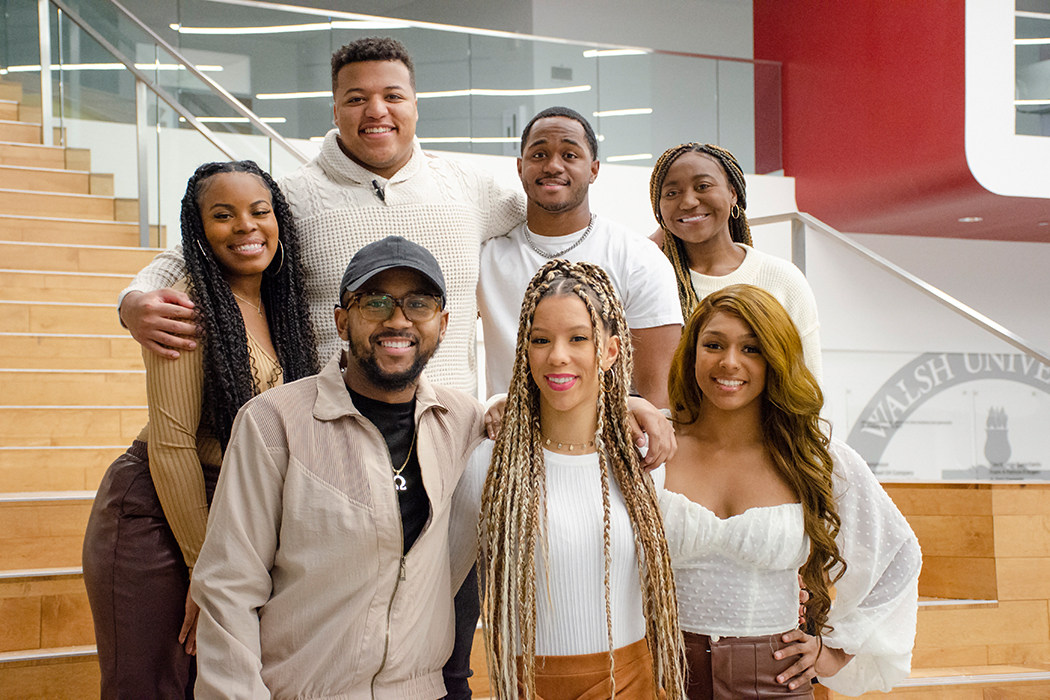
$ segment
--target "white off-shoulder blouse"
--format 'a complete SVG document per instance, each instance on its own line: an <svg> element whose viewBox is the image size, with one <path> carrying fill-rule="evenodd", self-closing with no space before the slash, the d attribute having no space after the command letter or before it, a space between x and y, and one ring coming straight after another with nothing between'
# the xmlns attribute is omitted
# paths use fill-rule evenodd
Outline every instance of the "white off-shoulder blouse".
<svg viewBox="0 0 1050 700"><path fill-rule="evenodd" d="M834 629L823 636L825 645L843 650L855 657L836 675L820 681L836 692L855 696L874 689L886 691L908 676L916 627L918 578L922 553L910 527L860 456L844 443L833 439L829 449L834 463L833 479L834 493L842 525L837 544L848 567L835 587L836 593L827 623ZM681 495L664 490L660 500L676 577L682 629L698 633L721 636L750 636L783 632L796 627L798 604L797 569L808 557L809 543L803 532L801 505L794 504L752 509L723 521L707 509Z"/></svg>

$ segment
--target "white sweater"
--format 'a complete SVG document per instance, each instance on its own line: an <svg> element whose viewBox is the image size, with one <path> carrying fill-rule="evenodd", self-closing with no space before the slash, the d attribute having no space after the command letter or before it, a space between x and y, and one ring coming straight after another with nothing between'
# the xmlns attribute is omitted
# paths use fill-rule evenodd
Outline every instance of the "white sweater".
<svg viewBox="0 0 1050 700"><path fill-rule="evenodd" d="M608 648L604 579L603 511L598 458L596 454L572 456L543 451L546 472L547 562L537 543L536 576L537 618L536 655L575 655L607 652ZM610 595L614 648L620 648L644 638L645 630L635 538L623 498L614 478L610 475L611 550ZM495 442L487 440L474 450L453 499L450 536L454 586L465 575L477 551L477 527L482 493ZM662 487L663 466L651 472L654 480Z"/></svg>
<svg viewBox="0 0 1050 700"><path fill-rule="evenodd" d="M814 375L818 382L822 381L822 362L816 301L805 277L798 268L786 260L764 253L742 244L738 244L745 252L745 259L737 269L725 276L707 276L691 270L691 280L698 299L702 299L712 293L734 284L748 284L756 286L770 293L784 306L801 336L804 358L807 366Z"/></svg>
<svg viewBox="0 0 1050 700"><path fill-rule="evenodd" d="M411 160L387 182L345 157L336 140L337 130L329 131L318 156L279 181L295 218L301 240L308 299L320 357L330 357L340 346L333 319L333 307L338 301L338 288L344 269L359 247L396 233L422 245L435 254L446 280L450 318L445 340L425 371L432 381L473 394L477 385L475 346L477 307L476 294L480 245L485 237L504 233L525 220L524 194L500 187L489 173L479 172L458 161L425 154L416 142ZM185 275L180 246L161 254L137 276L122 295L130 291L149 291L169 286ZM373 180L384 190L383 200L377 195Z"/></svg>

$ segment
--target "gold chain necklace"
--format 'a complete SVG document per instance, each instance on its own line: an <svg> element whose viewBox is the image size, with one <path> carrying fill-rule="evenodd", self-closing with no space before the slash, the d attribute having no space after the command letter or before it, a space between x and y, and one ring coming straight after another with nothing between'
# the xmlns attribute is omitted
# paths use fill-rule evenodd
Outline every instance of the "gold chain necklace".
<svg viewBox="0 0 1050 700"><path fill-rule="evenodd" d="M402 492L407 491L407 484L406 480L401 474L404 469L405 469L411 458L416 438L416 431L414 431L412 441L410 444L409 450L404 462L399 468L395 469L394 470L392 465L393 478L395 490Z"/></svg>
<svg viewBox="0 0 1050 700"><path fill-rule="evenodd" d="M564 443L553 440L545 435L541 431L541 436L545 440L544 445L546 448L556 444L556 449L567 449L571 452L576 452L578 447L581 453L585 450L593 448L595 443L594 439L584 443L575 444L571 443Z"/></svg>
<svg viewBox="0 0 1050 700"><path fill-rule="evenodd" d="M232 293L234 297L246 303L250 306L256 310L259 316L263 316L263 313L261 309L261 300L259 305L256 305L251 302L243 297L239 295L231 289L231 293Z"/></svg>

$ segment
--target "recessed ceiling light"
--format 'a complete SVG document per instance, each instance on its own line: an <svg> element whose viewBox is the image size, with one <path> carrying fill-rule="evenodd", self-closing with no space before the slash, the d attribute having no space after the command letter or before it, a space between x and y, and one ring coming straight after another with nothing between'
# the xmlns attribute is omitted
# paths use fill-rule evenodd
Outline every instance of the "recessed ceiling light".
<svg viewBox="0 0 1050 700"><path fill-rule="evenodd" d="M961 223L974 223L983 221L983 217L975 216L969 216L965 217L962 217L957 220Z"/></svg>

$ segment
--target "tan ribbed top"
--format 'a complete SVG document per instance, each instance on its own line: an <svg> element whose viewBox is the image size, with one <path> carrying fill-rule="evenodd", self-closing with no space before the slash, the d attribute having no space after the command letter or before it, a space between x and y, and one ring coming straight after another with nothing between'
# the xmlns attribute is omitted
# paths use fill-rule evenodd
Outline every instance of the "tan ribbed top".
<svg viewBox="0 0 1050 700"><path fill-rule="evenodd" d="M182 351L176 360L164 359L144 348L142 353L146 369L149 421L137 439L147 442L150 471L163 511L180 547L188 567L193 568L205 537L208 512L204 480L201 464L221 465L222 455L220 445L208 426L201 424L203 392L203 352L199 345L194 351ZM248 344L255 387L260 392L283 383L281 369L276 359L268 355L249 334ZM186 289L183 282L175 288Z"/></svg>

